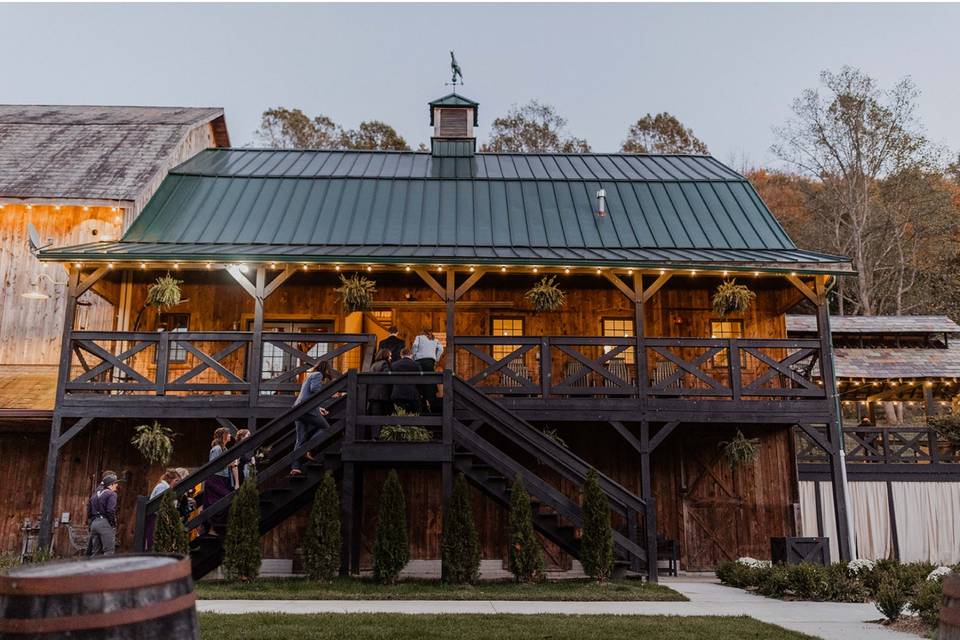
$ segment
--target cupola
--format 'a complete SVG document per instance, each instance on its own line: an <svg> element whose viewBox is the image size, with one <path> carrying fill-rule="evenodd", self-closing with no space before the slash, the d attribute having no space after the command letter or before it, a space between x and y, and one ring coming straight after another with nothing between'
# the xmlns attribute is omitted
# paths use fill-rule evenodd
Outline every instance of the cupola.
<svg viewBox="0 0 960 640"><path fill-rule="evenodd" d="M475 155L476 147L476 140L474 129L478 124L478 103L455 93L452 93L429 103L430 113L430 124L434 128L431 144L432 156L437 157L471 157Z"/></svg>

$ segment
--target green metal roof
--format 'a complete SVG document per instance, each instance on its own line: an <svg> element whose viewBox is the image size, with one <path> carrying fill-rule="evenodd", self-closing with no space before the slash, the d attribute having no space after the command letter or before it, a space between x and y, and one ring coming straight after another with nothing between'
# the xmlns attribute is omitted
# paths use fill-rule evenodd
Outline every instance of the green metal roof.
<svg viewBox="0 0 960 640"><path fill-rule="evenodd" d="M763 264L820 272L850 272L847 259L797 249L746 179L711 157L608 154L478 154L471 158L437 157L417 152L295 151L208 149L173 170L120 242L106 242L42 251L44 260L268 260L386 262L669 266L713 265L731 269ZM600 189L607 191L607 216L597 216L595 194Z"/></svg>

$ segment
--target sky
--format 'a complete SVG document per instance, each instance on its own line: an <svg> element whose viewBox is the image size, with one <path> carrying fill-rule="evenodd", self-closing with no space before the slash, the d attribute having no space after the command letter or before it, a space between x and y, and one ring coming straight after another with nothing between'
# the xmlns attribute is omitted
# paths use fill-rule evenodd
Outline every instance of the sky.
<svg viewBox="0 0 960 640"><path fill-rule="evenodd" d="M570 134L588 139L595 151L617 151L630 124L649 112L669 111L694 130L718 159L740 167L780 165L769 149L776 139L773 129L790 118L790 105L803 89L817 87L821 70L857 65L886 87L909 75L921 91L918 114L930 138L954 152L960 149L960 37L960 4L815 4L210 4L0 5L0 69L0 103L223 106L234 147L250 145L264 109L281 106L329 116L347 128L373 118L391 123L413 147L430 139L426 102L449 92L449 50L455 50L466 82L459 92L481 103L479 137L484 140L492 118L534 98L551 104L567 119Z"/></svg>

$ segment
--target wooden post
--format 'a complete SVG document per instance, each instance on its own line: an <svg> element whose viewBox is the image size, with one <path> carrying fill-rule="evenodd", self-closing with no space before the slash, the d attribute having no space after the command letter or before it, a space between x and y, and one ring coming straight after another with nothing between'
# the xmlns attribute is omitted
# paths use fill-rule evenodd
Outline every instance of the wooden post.
<svg viewBox="0 0 960 640"><path fill-rule="evenodd" d="M830 408L831 416L828 432L830 446L831 474L834 508L840 560L845 562L852 559L852 549L847 508L847 484L844 447L839 399L837 392L834 365L832 339L829 315L829 303L826 288L826 277L817 277L817 323L820 346L821 379Z"/></svg>
<svg viewBox="0 0 960 640"><path fill-rule="evenodd" d="M354 527L355 519L354 513L356 502L355 494L356 486L356 468L354 462L343 462L342 467L341 494L341 528L342 532L341 555L341 575L350 576L353 566L353 539L356 534Z"/></svg>
<svg viewBox="0 0 960 640"><path fill-rule="evenodd" d="M61 409L65 391L65 386L71 375L72 352L71 348L81 274L79 269L72 268L69 273L63 333L61 344L58 380L56 389L54 414L52 420L42 495L41 519L38 543L41 548L49 549L52 541L54 502L59 459L59 442L62 419Z"/></svg>
<svg viewBox="0 0 960 640"><path fill-rule="evenodd" d="M446 322L445 327L447 352L446 365L445 369L456 372L455 352L455 311L456 293L455 270L451 268L447 271L446 278L445 300L446 312Z"/></svg>
<svg viewBox="0 0 960 640"><path fill-rule="evenodd" d="M262 363L261 362L264 315L265 290L266 286L266 268L260 265L256 271L256 276L254 302L255 306L252 338L249 351L249 371L248 375L249 387L249 401L251 410L259 406ZM248 419L248 430L254 431L256 427L256 419L251 415Z"/></svg>
<svg viewBox="0 0 960 640"><path fill-rule="evenodd" d="M645 520L648 580L654 583L658 582L656 523L656 511L655 500L653 496L652 483L650 428L649 422L643 421L641 425L641 498L645 504Z"/></svg>
<svg viewBox="0 0 960 640"><path fill-rule="evenodd" d="M454 402L453 389L453 371L448 368L443 371L442 426L442 440L446 457L441 464L442 478L442 523L445 531L449 518L449 506L453 488L454 475L453 470L454 449L453 438Z"/></svg>
<svg viewBox="0 0 960 640"><path fill-rule="evenodd" d="M133 549L136 552L146 551L145 529L146 509L149 498L146 496L137 496L135 515L135 525Z"/></svg>
<svg viewBox="0 0 960 640"><path fill-rule="evenodd" d="M645 348L645 306L642 273L635 272L633 278L634 304L634 326L636 346L635 361L639 399L641 404L641 413L644 409L644 403L647 390L647 360Z"/></svg>

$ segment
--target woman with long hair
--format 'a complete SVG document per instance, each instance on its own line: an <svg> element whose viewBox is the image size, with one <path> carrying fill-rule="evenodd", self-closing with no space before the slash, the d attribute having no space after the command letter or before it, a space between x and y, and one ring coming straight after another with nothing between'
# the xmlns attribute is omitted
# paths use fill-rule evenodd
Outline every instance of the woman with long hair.
<svg viewBox="0 0 960 640"><path fill-rule="evenodd" d="M175 485L180 480L180 476L175 469L167 469L153 488L148 499L153 499L161 495ZM146 551L151 551L153 547L153 541L157 519L157 513L153 513L148 516L145 525L145 537Z"/></svg>
<svg viewBox="0 0 960 640"><path fill-rule="evenodd" d="M240 456L238 464L236 466L237 473L235 475L235 485L238 489L247 478L254 477L256 473L255 460L255 452L251 452ZM234 446L238 445L252 435L250 429L238 429Z"/></svg>
<svg viewBox="0 0 960 640"><path fill-rule="evenodd" d="M392 415L391 395L392 385L384 384L368 384L367 389L367 414L381 416ZM381 348L377 352L372 363L368 368L366 372L383 374L391 371L392 354L388 348Z"/></svg>
<svg viewBox="0 0 960 640"><path fill-rule="evenodd" d="M211 507L222 498L229 494L232 490L231 475L231 466L226 466L207 479L204 484L203 497L203 504L205 509ZM214 431L208 461L212 461L221 456L226 452L232 438L229 428L220 427ZM225 529L227 510L224 510L208 521L207 535L217 535Z"/></svg>

